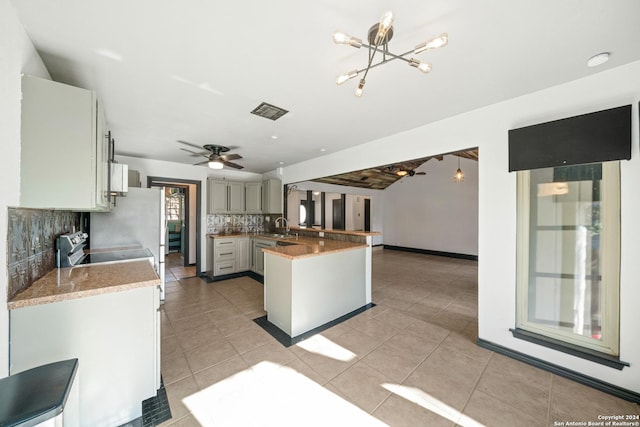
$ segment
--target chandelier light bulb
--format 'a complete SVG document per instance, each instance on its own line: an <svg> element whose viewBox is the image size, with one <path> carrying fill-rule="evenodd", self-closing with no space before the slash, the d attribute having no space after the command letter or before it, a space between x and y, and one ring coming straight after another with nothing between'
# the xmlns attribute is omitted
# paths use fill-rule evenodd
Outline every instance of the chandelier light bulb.
<svg viewBox="0 0 640 427"><path fill-rule="evenodd" d="M379 22L378 31L375 38L375 43L380 44L384 39L387 33L391 27L394 19L392 11L386 11L381 17Z"/></svg>
<svg viewBox="0 0 640 427"><path fill-rule="evenodd" d="M414 54L420 53L426 50L430 50L435 49L446 46L448 43L448 33L443 33L437 37L430 40L422 43L414 47Z"/></svg>
<svg viewBox="0 0 640 427"><path fill-rule="evenodd" d="M336 84L339 85L357 76L358 74L358 70L353 70L345 74L339 75L336 79Z"/></svg>
<svg viewBox="0 0 640 427"><path fill-rule="evenodd" d="M411 58L408 63L411 66L416 68L425 74L430 72L432 68L431 64L429 63L424 63L420 61L413 58Z"/></svg>
<svg viewBox="0 0 640 427"><path fill-rule="evenodd" d="M343 44L352 46L358 48L362 47L362 41L359 39L342 32L336 31L333 36L334 43L339 44Z"/></svg>
<svg viewBox="0 0 640 427"><path fill-rule="evenodd" d="M361 79L355 92L355 96L360 97L362 96L363 88L365 83L365 79Z"/></svg>
<svg viewBox="0 0 640 427"><path fill-rule="evenodd" d="M336 31L333 35L333 37L334 43L339 44L348 44L349 42L350 36L342 32Z"/></svg>
<svg viewBox="0 0 640 427"><path fill-rule="evenodd" d="M221 162L217 161L209 161L208 163L208 167L212 169L223 169L224 165Z"/></svg>

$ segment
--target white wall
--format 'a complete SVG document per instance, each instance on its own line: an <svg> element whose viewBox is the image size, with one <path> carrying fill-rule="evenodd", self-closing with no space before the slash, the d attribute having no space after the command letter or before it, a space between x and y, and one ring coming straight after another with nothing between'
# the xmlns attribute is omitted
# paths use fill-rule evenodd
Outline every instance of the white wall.
<svg viewBox="0 0 640 427"><path fill-rule="evenodd" d="M143 187L146 187L147 177L152 176L179 179L201 181L201 222L200 226L201 234L201 272L206 271L206 241L205 236L206 232L207 202L207 177L212 177L237 181L252 182L262 181L262 175L239 171L224 169L219 171L215 171L206 167L163 161L126 156L116 155L116 160L120 163L127 164L129 168L140 172L140 178ZM195 254L195 246L189 250ZM195 214L195 208L191 211Z"/></svg>
<svg viewBox="0 0 640 427"><path fill-rule="evenodd" d="M631 64L594 74L588 77L463 114L352 148L284 168L283 182L297 182L403 160L418 158L478 146L480 155L478 178L478 192L479 320L479 337L483 339L630 390L640 393L640 312L637 308L640 292L637 280L640 275L640 264L637 260L640 249L640 199L637 195L640 181L640 165L638 145L638 102L640 98L640 61ZM621 244L620 358L632 365L620 371L514 338L508 329L515 326L516 175L508 172L508 130L524 126L619 106L633 104L632 160L621 162L622 239Z"/></svg>
<svg viewBox="0 0 640 427"><path fill-rule="evenodd" d="M0 0L0 138L2 149L0 157L0 182L2 186L0 193L0 259L0 378L8 376L8 347L9 339L7 301L7 241L7 206L18 206L20 195L20 153L21 73L34 75L45 78L50 78L49 74L26 34L9 0Z"/></svg>
<svg viewBox="0 0 640 427"><path fill-rule="evenodd" d="M470 255L478 255L478 162L467 159L460 159L460 166L465 175L464 183L455 183L452 176L458 167L457 156L447 155L440 161L433 158L415 170L427 175L407 176L388 187L384 191L384 244Z"/></svg>

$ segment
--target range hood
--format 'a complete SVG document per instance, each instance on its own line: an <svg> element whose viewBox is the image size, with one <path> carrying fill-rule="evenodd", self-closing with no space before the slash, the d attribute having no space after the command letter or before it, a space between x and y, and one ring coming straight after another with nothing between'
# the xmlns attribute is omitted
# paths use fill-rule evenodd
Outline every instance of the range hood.
<svg viewBox="0 0 640 427"><path fill-rule="evenodd" d="M128 165L112 162L110 162L110 192L112 196L126 196L128 189Z"/></svg>

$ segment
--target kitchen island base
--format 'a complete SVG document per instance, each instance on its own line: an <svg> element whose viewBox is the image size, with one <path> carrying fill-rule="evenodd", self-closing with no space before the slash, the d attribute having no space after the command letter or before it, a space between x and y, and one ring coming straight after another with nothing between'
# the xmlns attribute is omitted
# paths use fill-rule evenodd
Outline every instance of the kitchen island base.
<svg viewBox="0 0 640 427"><path fill-rule="evenodd" d="M366 285L366 251L364 246L353 249L316 256L289 258L265 251L265 309L268 321L283 331L290 337L296 337L363 307L367 304Z"/></svg>
<svg viewBox="0 0 640 427"><path fill-rule="evenodd" d="M364 306L349 313L304 333L295 337L291 337L269 321L266 315L252 320L285 347L289 347L294 345L324 331L345 321L377 305L373 303L369 303Z"/></svg>

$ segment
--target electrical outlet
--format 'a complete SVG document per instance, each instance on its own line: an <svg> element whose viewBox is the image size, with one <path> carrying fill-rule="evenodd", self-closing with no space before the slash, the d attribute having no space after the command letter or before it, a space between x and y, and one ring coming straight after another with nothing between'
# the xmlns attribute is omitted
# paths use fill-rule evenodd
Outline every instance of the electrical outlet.
<svg viewBox="0 0 640 427"><path fill-rule="evenodd" d="M319 237L324 237L324 232L322 231L319 232Z"/></svg>

